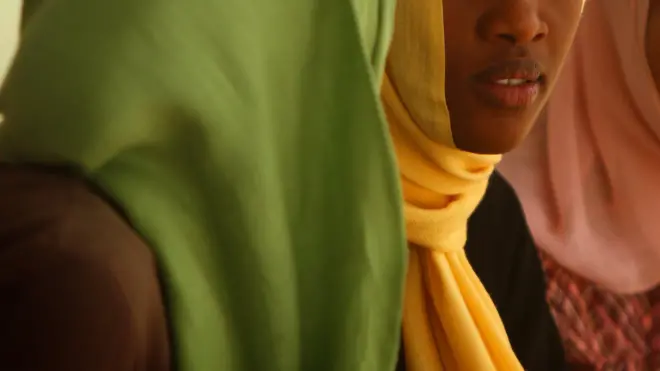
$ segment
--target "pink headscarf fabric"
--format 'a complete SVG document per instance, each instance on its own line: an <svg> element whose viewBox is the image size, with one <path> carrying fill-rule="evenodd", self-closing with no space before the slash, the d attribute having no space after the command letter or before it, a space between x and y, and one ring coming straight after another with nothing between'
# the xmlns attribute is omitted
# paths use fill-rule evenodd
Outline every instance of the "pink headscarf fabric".
<svg viewBox="0 0 660 371"><path fill-rule="evenodd" d="M572 53L566 63L543 118L520 148L505 156L500 170L513 185L522 201L530 228L538 246L567 268L615 292L630 293L646 290L660 283L660 98L647 62L644 46L649 0L599 0L587 2L583 20Z"/></svg>

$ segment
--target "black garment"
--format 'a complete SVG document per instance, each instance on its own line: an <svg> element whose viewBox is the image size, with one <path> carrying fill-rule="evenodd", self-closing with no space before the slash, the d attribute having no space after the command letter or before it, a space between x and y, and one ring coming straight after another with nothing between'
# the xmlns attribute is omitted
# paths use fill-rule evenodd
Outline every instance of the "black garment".
<svg viewBox="0 0 660 371"><path fill-rule="evenodd" d="M0 370L23 371L166 371L172 368L169 333L156 262L149 248L133 231L118 212L83 181L64 172L0 165ZM543 272L518 202L512 190L499 176L494 176L484 200L470 221L469 240L466 249L470 261L498 307L514 349L527 371L560 371L566 369L560 341L544 298L545 286ZM399 371L406 368L400 361Z"/></svg>
<svg viewBox="0 0 660 371"><path fill-rule="evenodd" d="M125 221L123 217L81 179L64 171L18 167L0 164L0 370L7 371L170 371L173 365L166 314L161 291L156 261L149 248Z"/></svg>
<svg viewBox="0 0 660 371"><path fill-rule="evenodd" d="M466 252L473 268L492 298L499 311L513 348L526 371L560 371L568 369L559 335L545 298L546 286L545 278L535 245L528 229L520 203L512 188L497 172L492 177L485 197L469 221ZM396 370L405 371L403 351Z"/></svg>

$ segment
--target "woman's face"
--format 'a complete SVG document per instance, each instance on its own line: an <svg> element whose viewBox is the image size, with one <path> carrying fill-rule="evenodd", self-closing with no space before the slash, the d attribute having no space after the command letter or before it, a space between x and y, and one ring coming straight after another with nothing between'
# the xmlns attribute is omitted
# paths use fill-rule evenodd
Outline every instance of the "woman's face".
<svg viewBox="0 0 660 371"><path fill-rule="evenodd" d="M579 22L585 0L443 0L444 7L446 54L446 97L451 117L453 138L457 148L476 153L504 153L513 149L527 134L545 103L571 45Z"/></svg>

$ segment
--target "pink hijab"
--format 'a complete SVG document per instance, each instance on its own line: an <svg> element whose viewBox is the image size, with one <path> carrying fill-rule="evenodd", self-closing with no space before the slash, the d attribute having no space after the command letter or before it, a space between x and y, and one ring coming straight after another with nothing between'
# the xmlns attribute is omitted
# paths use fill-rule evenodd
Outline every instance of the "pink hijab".
<svg viewBox="0 0 660 371"><path fill-rule="evenodd" d="M547 114L520 148L505 157L500 170L515 188L523 204L530 228L539 247L547 252L563 266L613 291L631 293L649 289L660 282L660 98L647 63L644 44L649 0L598 0L587 3L582 24L573 49L547 108Z"/></svg>

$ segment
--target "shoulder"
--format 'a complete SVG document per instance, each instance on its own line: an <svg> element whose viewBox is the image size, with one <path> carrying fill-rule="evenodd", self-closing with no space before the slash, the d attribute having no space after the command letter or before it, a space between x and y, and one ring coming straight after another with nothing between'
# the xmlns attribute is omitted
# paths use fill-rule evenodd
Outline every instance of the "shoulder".
<svg viewBox="0 0 660 371"><path fill-rule="evenodd" d="M117 285L129 295L136 284L157 277L155 259L145 242L137 235L118 210L114 208L84 181L77 176L59 169L33 168L0 165L0 280L4 281L13 275L27 276L42 275L44 271L65 268L77 269L80 273L113 275Z"/></svg>
<svg viewBox="0 0 660 371"><path fill-rule="evenodd" d="M155 262L147 246L115 210L88 188L84 181L61 172L0 165L0 299L0 320L3 331L0 337L0 367L18 370L57 370L80 371L92 369L102 371L133 370L149 343L148 335L155 321L165 325Z"/></svg>
<svg viewBox="0 0 660 371"><path fill-rule="evenodd" d="M468 225L468 239L466 247L466 251L472 262L478 267L484 264L491 267L493 262L498 262L500 269L509 269L516 253L521 250L535 251L531 236L528 229L521 205L513 189L499 174L495 173L491 178L486 194L470 219ZM502 279L500 270L498 279Z"/></svg>
<svg viewBox="0 0 660 371"><path fill-rule="evenodd" d="M544 272L531 234L527 225L522 207L513 189L499 174L495 173L491 179L487 193L470 220L466 250L469 260L497 307L514 350L526 369L555 371L564 370L566 366L562 344L545 298L546 288Z"/></svg>
<svg viewBox="0 0 660 371"><path fill-rule="evenodd" d="M522 207L513 188L496 172L491 179L488 189L482 201L469 220L466 253L475 271L491 295L496 304L510 301L513 292L511 288L527 284L529 290L535 290L542 294L545 289L544 277L538 253L531 234L528 228ZM529 276L520 282L522 274ZM525 295L524 291L518 294Z"/></svg>

